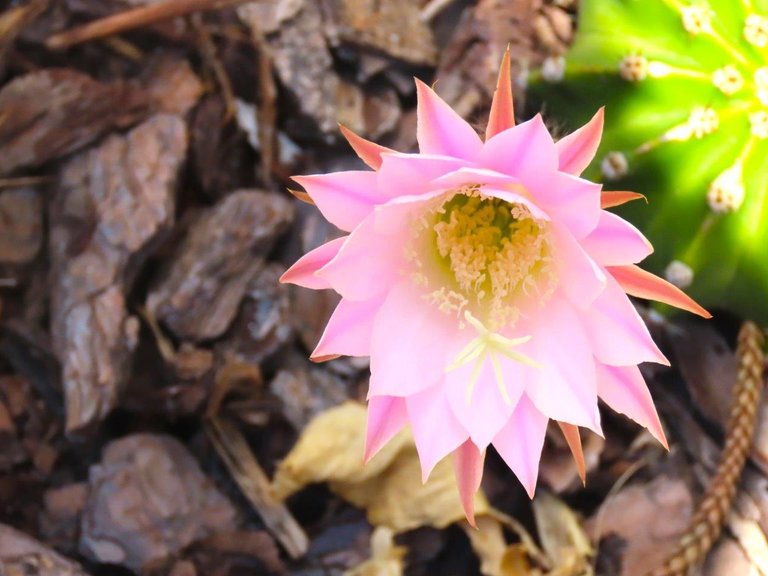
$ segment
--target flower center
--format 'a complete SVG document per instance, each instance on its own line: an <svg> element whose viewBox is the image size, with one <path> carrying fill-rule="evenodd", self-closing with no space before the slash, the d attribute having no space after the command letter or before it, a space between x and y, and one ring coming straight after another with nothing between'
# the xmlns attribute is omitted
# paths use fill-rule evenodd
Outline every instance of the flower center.
<svg viewBox="0 0 768 576"><path fill-rule="evenodd" d="M479 186L466 186L454 193L421 222L420 236L424 249L434 254L433 269L437 274L420 274L418 279L430 287L429 299L438 304L441 310L460 314L469 311L491 329L496 330L515 321L524 300L534 299L544 302L554 288L555 278L551 255L550 237L547 223L534 218L526 206L482 195Z"/></svg>

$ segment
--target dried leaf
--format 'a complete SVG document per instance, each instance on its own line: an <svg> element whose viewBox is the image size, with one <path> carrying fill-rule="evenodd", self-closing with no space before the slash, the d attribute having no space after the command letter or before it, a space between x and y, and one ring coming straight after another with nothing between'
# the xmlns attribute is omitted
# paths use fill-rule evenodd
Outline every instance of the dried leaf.
<svg viewBox="0 0 768 576"><path fill-rule="evenodd" d="M540 538L544 550L551 560L555 568L550 574L554 576L580 576L592 573L590 559L593 555L594 551L578 517L564 502L546 491L540 490L533 502L533 509Z"/></svg>
<svg viewBox="0 0 768 576"><path fill-rule="evenodd" d="M423 526L442 528L465 517L458 496L458 490L450 459L445 459L436 466L427 483L422 483L419 460L410 433L403 431L396 436L367 464L363 464L363 455L366 420L366 409L358 403L348 402L319 415L307 426L296 445L279 467L273 482L274 493L282 499L311 483L328 482L332 491L355 505L366 509L369 521L375 525L383 525L400 532ZM481 491L475 499L475 512L480 515L490 509Z"/></svg>
<svg viewBox="0 0 768 576"><path fill-rule="evenodd" d="M405 547L394 545L394 533L390 528L379 526L374 531L371 537L372 558L352 569L345 571L343 576L402 576L404 568L403 560L407 551Z"/></svg>

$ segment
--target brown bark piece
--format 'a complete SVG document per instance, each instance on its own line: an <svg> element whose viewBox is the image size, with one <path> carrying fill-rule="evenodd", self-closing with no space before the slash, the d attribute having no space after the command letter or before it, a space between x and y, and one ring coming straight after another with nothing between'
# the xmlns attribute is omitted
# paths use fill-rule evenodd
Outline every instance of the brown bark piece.
<svg viewBox="0 0 768 576"><path fill-rule="evenodd" d="M152 434L135 434L110 443L105 449L100 464L92 466L89 473L90 493L83 516L80 552L96 562L119 564L137 571L150 561L157 561L177 552L195 541L220 532L236 531L236 510L203 474L194 458L184 446L171 437Z"/></svg>
<svg viewBox="0 0 768 576"><path fill-rule="evenodd" d="M232 193L210 209L195 223L173 259L169 269L150 293L147 302L148 309L178 337L195 341L208 340L222 335L232 321L250 282L262 267L264 257L271 249L276 236L286 228L293 215L292 203L279 195L249 190L241 190Z"/></svg>
<svg viewBox="0 0 768 576"><path fill-rule="evenodd" d="M176 116L158 114L126 135L109 137L100 147L71 159L62 172L60 186L51 208L50 254L52 267L51 284L51 328L54 348L62 365L62 379L66 400L68 431L77 430L104 417L113 406L124 383L129 362L136 340L138 322L128 314L125 302L125 288L136 268L147 255L151 242L171 226L174 216L174 193L178 169L186 155L187 135L184 123Z"/></svg>
<svg viewBox="0 0 768 576"><path fill-rule="evenodd" d="M303 430L314 417L327 410L344 402L349 396L348 392L342 381L325 370L313 369L295 368L288 370L280 370L270 383L270 389L283 403L282 412L287 420L298 430Z"/></svg>
<svg viewBox="0 0 768 576"><path fill-rule="evenodd" d="M4 191L0 193L0 263L7 264L25 264L31 262L37 254L41 246L43 237L43 205L42 198L39 192L32 188L18 188Z"/></svg>
<svg viewBox="0 0 768 576"><path fill-rule="evenodd" d="M465 11L454 35L448 45L441 52L436 77L439 81L437 86L439 94L450 103L462 117L470 118L482 108L490 103L496 83L500 61L506 48L510 46L514 79L518 76L526 63L534 57L531 23L535 14L534 3L529 0L479 0L476 6ZM515 109L521 109L518 102Z"/></svg>
<svg viewBox="0 0 768 576"><path fill-rule="evenodd" d="M434 65L437 58L437 51L431 29L421 18L419 3L411 0L324 0L332 17L328 24L330 35L344 41L381 51L391 56L414 64L425 65Z"/></svg>
<svg viewBox="0 0 768 576"><path fill-rule="evenodd" d="M143 74L142 79L153 111L184 115L197 104L203 93L204 89L202 82L192 69L188 61L180 57L167 54L161 54L150 61Z"/></svg>
<svg viewBox="0 0 768 576"><path fill-rule="evenodd" d="M607 499L599 510L588 522L587 529L593 541L606 540L601 547L610 554L610 542L621 542L621 569L610 572L619 576L636 576L658 566L675 547L680 537L687 528L693 511L693 501L690 491L682 480L659 476L648 484L629 486Z"/></svg>
<svg viewBox="0 0 768 576"><path fill-rule="evenodd" d="M282 83L295 97L302 112L314 120L321 131L330 134L337 133L336 103L339 89L339 80L333 69L333 60L323 32L323 20L320 6L313 0L303 0L300 7L292 6L285 12L293 16L284 20L278 30L266 37L276 71ZM238 8L238 15L257 37L264 33L261 25L259 4L272 4L272 0L261 0Z"/></svg>
<svg viewBox="0 0 768 576"><path fill-rule="evenodd" d="M108 85L98 82L84 74L67 69L47 69L24 75L8 83L0 92L0 175L10 173L19 168L39 165L77 150L113 128L127 126L139 120L146 112L146 98L139 90L122 83Z"/></svg>
<svg viewBox="0 0 768 576"><path fill-rule="evenodd" d="M278 283L284 269L281 265L269 264L253 277L246 288L244 301L226 337L217 347L217 352L239 362L251 364L259 364L293 338L291 308L288 285Z"/></svg>
<svg viewBox="0 0 768 576"><path fill-rule="evenodd" d="M87 574L78 564L67 559L30 537L4 524L0 524L0 574L11 576L24 576L28 575L41 576L87 576Z"/></svg>

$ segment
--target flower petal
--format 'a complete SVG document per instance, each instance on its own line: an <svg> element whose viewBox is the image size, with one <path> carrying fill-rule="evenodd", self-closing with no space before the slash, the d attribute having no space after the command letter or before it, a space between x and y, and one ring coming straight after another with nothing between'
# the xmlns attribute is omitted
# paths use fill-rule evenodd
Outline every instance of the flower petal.
<svg viewBox="0 0 768 576"><path fill-rule="evenodd" d="M376 229L376 213L371 213L361 224L354 229L340 248L336 256L315 274L345 298L352 300L367 300L387 290L401 280L401 275L404 265L406 234L381 234Z"/></svg>
<svg viewBox="0 0 768 576"><path fill-rule="evenodd" d="M608 271L626 293L639 298L658 301L698 315L710 319L712 315L677 287L663 279L634 265L622 266L609 267Z"/></svg>
<svg viewBox="0 0 768 576"><path fill-rule="evenodd" d="M624 414L648 430L664 447L668 449L668 444L651 396L646 384L637 366L623 366L619 367L597 364L597 384L599 396L615 411Z"/></svg>
<svg viewBox="0 0 768 576"><path fill-rule="evenodd" d="M577 472L583 485L586 481L586 465L578 426L562 422L557 422L560 428L572 454L577 467Z"/></svg>
<svg viewBox="0 0 768 576"><path fill-rule="evenodd" d="M468 392L475 368L475 362L469 362L445 374L445 382L447 397L454 414L468 433L472 441L479 449L484 450L503 427L513 412L516 404L523 392L525 379L531 379L530 368L507 358L498 353L494 354L499 367L507 397L505 401L500 391L500 387L490 358L478 359L481 363L481 368L469 395Z"/></svg>
<svg viewBox="0 0 768 576"><path fill-rule="evenodd" d="M417 137L420 152L427 154L439 154L472 160L483 146L482 141L473 128L430 88L420 80L416 79L417 95Z"/></svg>
<svg viewBox="0 0 768 576"><path fill-rule="evenodd" d="M383 396L375 396L368 399L367 426L364 457L366 463L378 453L408 422L405 399L399 397Z"/></svg>
<svg viewBox="0 0 768 576"><path fill-rule="evenodd" d="M542 184L558 168L558 158L554 143L540 115L537 114L534 118L502 132L487 140L477 159L477 163L482 167L490 169L519 178L530 189L543 188Z"/></svg>
<svg viewBox="0 0 768 576"><path fill-rule="evenodd" d="M370 356L372 330L375 317L382 304L382 299L374 299L364 301L352 301L345 299L341 300L332 314L328 322L317 346L310 356L313 361L321 361L341 355L356 356Z"/></svg>
<svg viewBox="0 0 768 576"><path fill-rule="evenodd" d="M535 408L534 404L524 395L520 399L512 416L507 424L494 439L493 444L497 451L519 480L531 498L533 498L537 483L539 464L548 422L548 418Z"/></svg>
<svg viewBox="0 0 768 576"><path fill-rule="evenodd" d="M592 304L598 296L604 289L607 277L605 273L584 250L568 231L563 229L553 228L552 233L554 254L554 262L561 286L565 294L574 305L586 308Z"/></svg>
<svg viewBox="0 0 768 576"><path fill-rule="evenodd" d="M448 454L452 452L468 439L468 435L451 411L443 386L439 384L406 398L407 411L422 469L422 480L426 482L432 470L437 463Z"/></svg>
<svg viewBox="0 0 768 576"><path fill-rule="evenodd" d="M314 289L323 289L332 288L326 280L315 275L317 271L335 257L347 237L345 236L330 241L312 250L303 256L288 269L283 274L280 278L280 283L290 283L307 288Z"/></svg>
<svg viewBox="0 0 768 576"><path fill-rule="evenodd" d="M664 356L653 341L645 324L626 295L613 277L608 274L605 289L595 300L590 308L582 310L582 322L590 339L595 357L598 361L611 366L622 366L635 365L647 361L669 365L669 361Z"/></svg>
<svg viewBox="0 0 768 576"><path fill-rule="evenodd" d="M503 56L498 75L496 88L493 95L485 138L487 140L499 133L514 126L515 124L511 74L510 49L508 46Z"/></svg>
<svg viewBox="0 0 768 576"><path fill-rule="evenodd" d="M601 107L591 120L586 124L572 133L559 140L556 144L559 157L559 170L570 174L579 175L585 170L594 157L599 146L602 134L604 119L604 108Z"/></svg>
<svg viewBox="0 0 768 576"><path fill-rule="evenodd" d="M370 395L408 396L443 381L446 365L459 353L461 341L456 318L443 313L424 299L423 295L409 279L405 279L389 292L375 319L371 343L371 366Z"/></svg>
<svg viewBox="0 0 768 576"><path fill-rule="evenodd" d="M456 449L453 454L453 463L458 486L461 503L470 526L476 527L474 512L474 497L480 487L483 471L485 452L478 449L471 440L467 440Z"/></svg>
<svg viewBox="0 0 768 576"><path fill-rule="evenodd" d="M546 308L519 328L523 331L530 328L532 336L530 343L530 356L541 365L531 370L534 378L527 380L525 393L538 410L550 418L575 425L587 427L601 435L593 353L577 310L563 297L556 294L546 304Z"/></svg>
<svg viewBox="0 0 768 576"><path fill-rule="evenodd" d="M361 160L367 165L376 171L381 167L383 153L394 152L390 149L365 139L356 134L351 130L342 125L339 125L340 130L347 141Z"/></svg>
<svg viewBox="0 0 768 576"><path fill-rule="evenodd" d="M602 191L600 201L600 205L602 209L606 209L620 206L631 201L639 199L645 199L647 204L647 198L642 194L629 191Z"/></svg>
<svg viewBox="0 0 768 576"><path fill-rule="evenodd" d="M572 235L577 239L582 239L594 230L598 224L601 212L600 207L601 185L561 172L554 172L535 187L529 189L535 200L553 219L566 226Z"/></svg>
<svg viewBox="0 0 768 576"><path fill-rule="evenodd" d="M376 172L368 171L345 171L326 174L299 176L294 176L293 180L304 187L325 218L340 229L349 232L363 220L373 210L373 206L386 200L378 193Z"/></svg>
<svg viewBox="0 0 768 576"><path fill-rule="evenodd" d="M441 186L433 184L433 180L469 164L465 160L443 155L423 154L388 153L382 156L382 164L378 174L378 185L383 194L390 198L418 195L437 189Z"/></svg>
<svg viewBox="0 0 768 576"><path fill-rule="evenodd" d="M653 252L653 247L640 231L625 220L614 214L606 211L601 211L600 218L597 226L581 243L584 248L596 262L604 266L618 266L630 264L641 261Z"/></svg>

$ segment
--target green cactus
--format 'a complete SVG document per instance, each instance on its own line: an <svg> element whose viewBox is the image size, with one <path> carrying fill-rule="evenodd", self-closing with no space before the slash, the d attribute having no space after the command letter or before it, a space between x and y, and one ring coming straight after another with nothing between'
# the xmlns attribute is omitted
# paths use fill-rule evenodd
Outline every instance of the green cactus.
<svg viewBox="0 0 768 576"><path fill-rule="evenodd" d="M589 177L605 180L607 189L629 189L647 194L650 205L636 202L623 213L649 236L656 250L648 265L682 287L705 306L721 306L768 324L768 0L582 0L577 37L565 60L549 60L530 89L549 115L573 128L587 120L599 106L606 105L606 126L603 142Z"/></svg>

